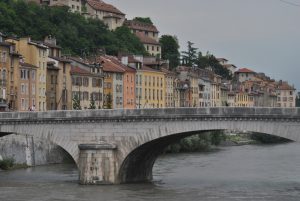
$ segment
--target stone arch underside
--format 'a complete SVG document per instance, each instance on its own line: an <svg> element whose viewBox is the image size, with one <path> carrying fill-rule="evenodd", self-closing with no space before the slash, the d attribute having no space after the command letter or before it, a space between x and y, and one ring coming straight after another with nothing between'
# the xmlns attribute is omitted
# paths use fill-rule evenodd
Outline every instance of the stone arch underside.
<svg viewBox="0 0 300 201"><path fill-rule="evenodd" d="M127 154L122 152L122 155L126 156L120 163L119 175L118 178L120 183L129 183L151 181L152 177L152 168L157 158L164 150L167 146L179 140L192 135L208 131L225 130L235 130L252 132L272 135L299 142L300 140L300 126L297 122L283 121L266 121L262 120L250 121L243 121L235 120L231 121L226 120L222 121L187 121L175 122L153 123L153 128L143 131L136 139L137 143L130 143L133 144L137 144L139 145L127 149Z"/></svg>
<svg viewBox="0 0 300 201"><path fill-rule="evenodd" d="M3 126L4 125L0 126L0 137L2 137L13 134L25 136L31 136L37 139L44 140L52 143L58 146L68 153L70 155L77 166L78 168L78 155L79 157L78 145L72 141L70 139L67 135L60 135L54 132L53 133L53 129L46 129L48 128L41 129L36 125L29 125L13 126L9 125Z"/></svg>

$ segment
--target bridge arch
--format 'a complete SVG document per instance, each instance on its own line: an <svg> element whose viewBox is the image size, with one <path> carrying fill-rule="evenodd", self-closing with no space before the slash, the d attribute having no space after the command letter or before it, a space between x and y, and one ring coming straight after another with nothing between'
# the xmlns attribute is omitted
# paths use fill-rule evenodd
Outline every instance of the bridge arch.
<svg viewBox="0 0 300 201"><path fill-rule="evenodd" d="M74 147L76 147L77 146L72 143L70 143L70 141L63 137L56 137L49 135L41 135L37 132L29 132L25 130L22 130L22 132L0 132L0 138L3 137L11 135L18 135L26 137L32 137L37 140L39 140L43 142L51 143L57 146L63 150L64 152L70 156L78 168L78 156L77 158L78 153L75 151L74 153Z"/></svg>
<svg viewBox="0 0 300 201"><path fill-rule="evenodd" d="M130 183L150 181L152 180L152 168L158 156L163 153L166 147L183 138L197 134L201 134L210 131L237 130L251 132L261 134L266 134L283 138L293 141L299 141L300 131L296 130L300 128L297 121L291 120L271 118L270 119L252 118L254 119L246 118L205 118L200 120L193 118L189 118L182 120L169 122L159 123L148 131L145 131L137 140L140 144L135 147L131 147L131 151L127 153L121 164L119 172L119 183ZM148 132L152 132L151 136Z"/></svg>

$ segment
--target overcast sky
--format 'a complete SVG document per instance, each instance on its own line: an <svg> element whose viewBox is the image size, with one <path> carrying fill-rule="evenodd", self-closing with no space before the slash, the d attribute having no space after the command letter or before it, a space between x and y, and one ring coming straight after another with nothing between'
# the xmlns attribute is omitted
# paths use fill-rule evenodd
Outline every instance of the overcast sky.
<svg viewBox="0 0 300 201"><path fill-rule="evenodd" d="M299 91L300 87L300 0L150 0L104 0L114 5L126 14L126 18L130 19L136 16L146 17L150 17L159 30L161 35L164 34L176 35L180 41L181 50L186 50L186 41L192 41L199 50L204 53L208 51L212 53L217 57L222 57L227 59L239 68L246 67L258 72L263 72L272 78L285 80L294 85Z"/></svg>

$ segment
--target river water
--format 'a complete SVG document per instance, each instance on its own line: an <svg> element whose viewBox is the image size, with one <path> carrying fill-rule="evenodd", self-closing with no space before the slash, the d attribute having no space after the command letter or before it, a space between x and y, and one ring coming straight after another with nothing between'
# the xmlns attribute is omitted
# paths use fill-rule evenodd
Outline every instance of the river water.
<svg viewBox="0 0 300 201"><path fill-rule="evenodd" d="M190 201L205 200L214 201L246 201L250 200L277 201L300 201L300 144L296 143L278 145L264 146L251 145L235 147L226 147L217 152L201 154L203 153L166 155L159 158L156 163L153 171L154 175L154 182L146 184L139 184L108 186L82 186L77 184L78 173L76 167L72 165L58 165L32 168L24 170L19 170L7 172L0 172L0 201L101 201L121 201L164 200L177 201L181 200Z"/></svg>

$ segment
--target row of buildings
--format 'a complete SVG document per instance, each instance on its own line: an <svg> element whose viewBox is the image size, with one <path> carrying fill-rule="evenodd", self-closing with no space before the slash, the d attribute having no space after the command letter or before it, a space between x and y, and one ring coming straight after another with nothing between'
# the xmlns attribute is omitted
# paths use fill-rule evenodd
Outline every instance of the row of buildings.
<svg viewBox="0 0 300 201"><path fill-rule="evenodd" d="M234 65L228 64L226 59L218 59L220 63L233 74L233 80L226 80L213 72L211 68L201 69L194 67L179 66L173 71L169 70L167 61L163 61L155 57L147 57L132 55L121 55L117 57L106 55L96 55L92 57L83 59L79 57L65 57L61 55L61 48L56 43L56 39L49 36L43 41L34 41L29 38L10 38L0 33L0 110L22 111L33 110L39 111L56 110L72 110L75 101L79 101L81 109L90 109L92 104L95 108L131 109L140 108L196 107L217 107L221 106L236 107L295 107L296 92L294 87L283 81L276 81L261 73L257 73L247 68L236 69Z"/></svg>
<svg viewBox="0 0 300 201"><path fill-rule="evenodd" d="M126 20L126 14L121 11L116 7L101 0L25 0L29 2L34 2L39 4L51 6L68 6L71 12L75 12L79 13L87 18L91 18L98 19L104 22L107 26L109 30L114 30L119 27L123 26L127 26L139 39L144 46L150 56L161 57L161 46L159 42L159 32L155 25L152 24L139 22L138 20Z"/></svg>

